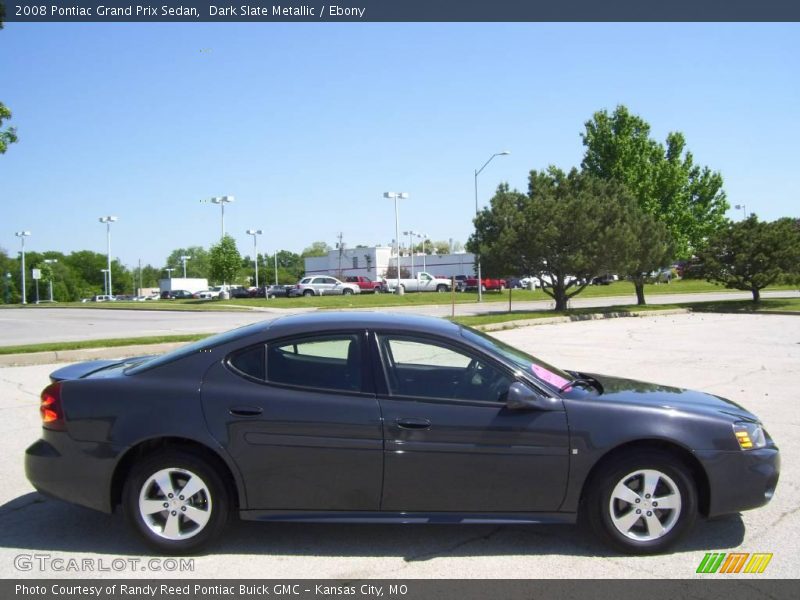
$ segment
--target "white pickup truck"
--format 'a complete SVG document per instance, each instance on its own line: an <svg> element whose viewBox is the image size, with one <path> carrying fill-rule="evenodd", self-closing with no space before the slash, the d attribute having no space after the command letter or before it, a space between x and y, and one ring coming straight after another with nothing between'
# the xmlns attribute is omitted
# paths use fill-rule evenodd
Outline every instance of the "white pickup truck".
<svg viewBox="0 0 800 600"><path fill-rule="evenodd" d="M416 273L416 278L401 278L399 283L405 292L429 291L442 293L450 290L451 286L451 281L447 279L435 277L425 271ZM395 291L398 283L396 278L386 278L386 282L390 291Z"/></svg>

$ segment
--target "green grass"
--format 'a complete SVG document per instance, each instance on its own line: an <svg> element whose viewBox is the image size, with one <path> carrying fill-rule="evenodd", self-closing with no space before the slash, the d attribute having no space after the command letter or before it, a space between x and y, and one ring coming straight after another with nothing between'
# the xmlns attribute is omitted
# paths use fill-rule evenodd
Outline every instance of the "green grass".
<svg viewBox="0 0 800 600"><path fill-rule="evenodd" d="M52 351L58 351L116 347L136 345L144 345L179 342L187 342L199 340L209 336L211 334L182 334L176 335L124 338L102 339L67 342L57 342L27 345L7 346L0 347L0 355Z"/></svg>

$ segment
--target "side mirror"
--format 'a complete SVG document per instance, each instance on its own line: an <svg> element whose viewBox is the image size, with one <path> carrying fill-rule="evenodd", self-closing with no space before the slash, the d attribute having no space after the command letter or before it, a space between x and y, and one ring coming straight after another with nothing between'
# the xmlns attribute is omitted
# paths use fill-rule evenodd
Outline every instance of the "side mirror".
<svg viewBox="0 0 800 600"><path fill-rule="evenodd" d="M557 411L564 410L561 400L556 398L545 398L523 383L518 381L511 384L507 393L506 408L510 410L534 410Z"/></svg>

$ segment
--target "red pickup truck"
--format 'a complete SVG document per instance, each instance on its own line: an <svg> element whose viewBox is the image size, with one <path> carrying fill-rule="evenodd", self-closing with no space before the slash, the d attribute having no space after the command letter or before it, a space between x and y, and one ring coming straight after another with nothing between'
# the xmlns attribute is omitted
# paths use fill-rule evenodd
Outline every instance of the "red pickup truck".
<svg viewBox="0 0 800 600"><path fill-rule="evenodd" d="M387 291L386 284L382 281L374 281L365 276L347 276L344 281L357 285L360 289L362 293L368 293L372 292L377 293L381 293Z"/></svg>
<svg viewBox="0 0 800 600"><path fill-rule="evenodd" d="M482 291L492 291L494 290L502 292L507 288L505 279L483 278L482 281ZM463 286L465 290L478 290L478 281L477 277L467 277L464 281Z"/></svg>

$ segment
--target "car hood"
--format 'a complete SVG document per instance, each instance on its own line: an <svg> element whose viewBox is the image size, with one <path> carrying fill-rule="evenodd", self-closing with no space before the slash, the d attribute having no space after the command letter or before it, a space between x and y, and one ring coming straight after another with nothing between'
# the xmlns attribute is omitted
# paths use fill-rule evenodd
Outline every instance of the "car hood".
<svg viewBox="0 0 800 600"><path fill-rule="evenodd" d="M758 421L757 417L733 401L714 395L698 391L622 378L596 374L588 375L600 382L604 390L601 399L611 402L628 403L699 413L710 414L723 413L730 416L750 421Z"/></svg>

